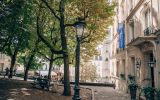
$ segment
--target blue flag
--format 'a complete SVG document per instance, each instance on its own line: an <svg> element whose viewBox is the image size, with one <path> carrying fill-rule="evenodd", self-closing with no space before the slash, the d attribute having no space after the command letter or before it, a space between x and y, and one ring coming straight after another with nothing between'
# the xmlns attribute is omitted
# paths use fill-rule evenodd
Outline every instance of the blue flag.
<svg viewBox="0 0 160 100"><path fill-rule="evenodd" d="M124 48L125 46L125 38L124 27L124 23L119 23L119 31L118 29L119 33L119 48Z"/></svg>

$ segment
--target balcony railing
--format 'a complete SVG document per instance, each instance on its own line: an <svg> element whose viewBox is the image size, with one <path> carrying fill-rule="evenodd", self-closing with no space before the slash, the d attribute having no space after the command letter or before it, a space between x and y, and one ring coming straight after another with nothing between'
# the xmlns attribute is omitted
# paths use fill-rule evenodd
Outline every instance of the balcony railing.
<svg viewBox="0 0 160 100"><path fill-rule="evenodd" d="M116 48L116 54L118 54L123 51L125 50L123 48L119 49L121 48Z"/></svg>
<svg viewBox="0 0 160 100"><path fill-rule="evenodd" d="M153 28L151 26L149 27L144 30L144 36L148 36L153 33Z"/></svg>

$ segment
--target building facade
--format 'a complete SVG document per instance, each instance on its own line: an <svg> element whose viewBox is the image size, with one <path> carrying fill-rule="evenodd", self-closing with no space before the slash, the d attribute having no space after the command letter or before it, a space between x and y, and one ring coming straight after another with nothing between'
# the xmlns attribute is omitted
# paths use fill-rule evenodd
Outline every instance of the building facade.
<svg viewBox="0 0 160 100"><path fill-rule="evenodd" d="M9 57L8 57L4 54L0 53L0 72L6 71L4 70L8 67L9 69L10 65L10 61Z"/></svg>
<svg viewBox="0 0 160 100"><path fill-rule="evenodd" d="M118 4L118 6L114 10L118 13L117 14L114 18L114 23L113 27L112 40L111 47L112 45L112 57L111 61L112 63L111 80L116 84L116 88L124 91L125 92L127 91L127 87L129 83L129 78L130 76L134 77L135 81L140 85L143 87L147 86L151 86L156 88L160 88L160 79L157 77L160 77L160 16L159 18L160 12L160 1L158 0L117 0Z"/></svg>
<svg viewBox="0 0 160 100"><path fill-rule="evenodd" d="M98 78L99 78L99 82L107 82L108 80L109 75L110 77L110 65L109 67L110 63L109 65L110 61L109 63L110 55L110 51L111 49L109 48L111 40L111 34L107 34L107 36L105 40L100 44L97 46L97 50L99 53L99 55L94 56L93 61L92 59L92 63L95 67L96 66L97 79ZM107 31L111 31L111 28L108 28Z"/></svg>

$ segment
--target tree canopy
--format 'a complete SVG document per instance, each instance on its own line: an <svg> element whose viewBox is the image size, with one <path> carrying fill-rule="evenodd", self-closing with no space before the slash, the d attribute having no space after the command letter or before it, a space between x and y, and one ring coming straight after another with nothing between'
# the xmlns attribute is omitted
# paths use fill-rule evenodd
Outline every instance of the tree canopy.
<svg viewBox="0 0 160 100"><path fill-rule="evenodd" d="M84 33L86 34L82 38L81 45L82 43L81 52L81 59L86 62L91 59L92 59L93 55L97 55L98 53L96 49L97 45L104 40L107 33L106 30L108 26L112 23L112 17L114 14L114 10L115 4L110 2L106 0L2 0L0 3L0 51L11 57L11 70L10 72L11 74L18 54L19 59L20 57L19 62L23 63L27 66L27 70L29 70L30 66L36 66L37 59L40 55L39 54L43 55L49 58L55 57L63 57L63 61L61 60L55 60L54 64L64 65L64 95L70 95L69 69L70 64L74 65L75 54L76 44L76 37L75 39L76 33L74 28L75 22L76 24L78 18L83 19L86 23ZM27 75L27 71L25 74Z"/></svg>

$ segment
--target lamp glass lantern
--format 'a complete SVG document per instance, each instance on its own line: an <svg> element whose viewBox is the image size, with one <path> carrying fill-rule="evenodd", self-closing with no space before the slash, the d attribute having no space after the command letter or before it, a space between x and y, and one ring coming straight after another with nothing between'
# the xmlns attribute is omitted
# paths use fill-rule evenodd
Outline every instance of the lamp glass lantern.
<svg viewBox="0 0 160 100"><path fill-rule="evenodd" d="M84 25L86 25L82 22L77 22L75 26L76 30L76 35L79 39L80 38L83 36L84 32Z"/></svg>
<svg viewBox="0 0 160 100"><path fill-rule="evenodd" d="M150 68L154 67L155 62L153 61L152 61L148 63L149 67L152 67Z"/></svg>

